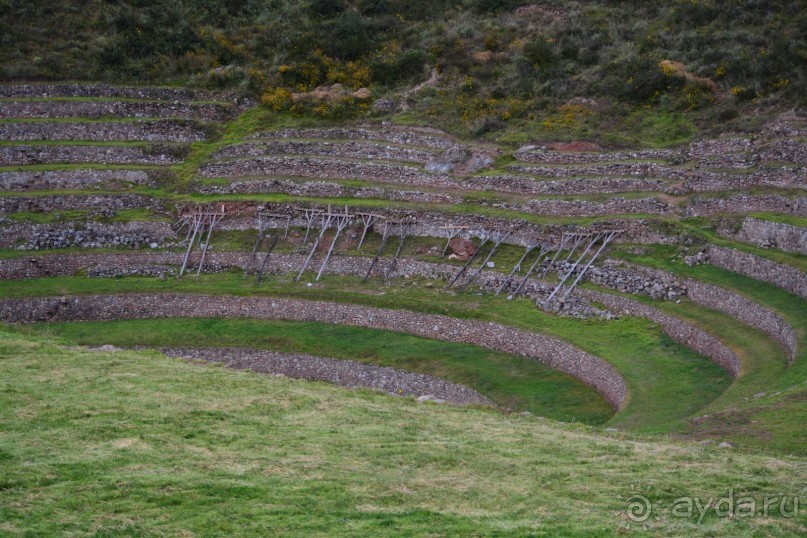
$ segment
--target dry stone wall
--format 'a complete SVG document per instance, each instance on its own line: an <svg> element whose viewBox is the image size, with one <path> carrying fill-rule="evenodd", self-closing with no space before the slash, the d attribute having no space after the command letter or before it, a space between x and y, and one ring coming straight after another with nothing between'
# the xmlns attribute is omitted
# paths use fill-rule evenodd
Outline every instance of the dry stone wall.
<svg viewBox="0 0 807 538"><path fill-rule="evenodd" d="M279 155L312 155L341 158L348 158L372 160L376 159L424 164L430 161L438 155L435 151L430 151L425 149L368 142L345 141L339 142L297 141L276 140L272 141L251 142L228 146L213 154L213 158L219 159Z"/></svg>
<svg viewBox="0 0 807 538"><path fill-rule="evenodd" d="M770 247L802 254L807 254L807 227L799 227L784 223L765 220L750 217L746 217L737 238L766 248Z"/></svg>
<svg viewBox="0 0 807 538"><path fill-rule="evenodd" d="M266 297L209 296L189 294L138 294L71 297L55 297L0 300L0 319L11 322L102 320L183 317L246 317L318 322L394 331L441 340L466 343L533 359L573 376L597 390L616 410L625 404L628 394L627 385L616 369L604 360L556 338L523 331L495 323L399 310L390 310L349 304Z"/></svg>
<svg viewBox="0 0 807 538"><path fill-rule="evenodd" d="M231 181L225 185L211 184L212 185L198 184L193 187L196 192L207 194L266 193L282 193L297 196L320 197L344 197L425 203L442 203L457 204L463 201L462 197L442 192L407 191L388 189L381 187L353 187L330 181L304 181L276 178L278 179L252 179Z"/></svg>
<svg viewBox="0 0 807 538"><path fill-rule="evenodd" d="M491 406L495 405L492 401L466 386L450 382L433 376L353 361L319 357L303 354L263 351L240 348L163 348L159 350L166 355L187 359L221 363L230 368L241 369L305 379L325 381L351 388L363 387L382 391L397 396L425 397L458 405L474 404Z"/></svg>
<svg viewBox="0 0 807 538"><path fill-rule="evenodd" d="M737 377L740 371L740 360L735 353L716 338L704 331L677 318L652 307L628 298L590 290L579 289L576 293L588 300L602 304L607 308L619 314L647 318L660 325L665 333L675 341L709 358L733 377Z"/></svg>
<svg viewBox="0 0 807 538"><path fill-rule="evenodd" d="M753 195L739 194L726 197L713 198L697 197L691 200L682 213L687 217L704 216L711 216L721 214L769 212L798 215L807 215L807 197L801 196L791 198L778 195Z"/></svg>
<svg viewBox="0 0 807 538"><path fill-rule="evenodd" d="M448 149L456 145L446 134L431 130L420 130L392 127L390 128L344 128L322 129L280 129L256 134L254 138L272 139L277 138L311 139L309 138L336 140L369 140L382 141L400 145L419 146L429 148Z"/></svg>
<svg viewBox="0 0 807 538"><path fill-rule="evenodd" d="M544 147L530 146L524 146L514 153L514 157L519 161L533 163L560 164L576 164L634 160L660 160L667 161L676 158L679 152L672 150L643 150L608 152L566 152L549 150Z"/></svg>
<svg viewBox="0 0 807 538"><path fill-rule="evenodd" d="M622 262L608 261L608 272L619 275L622 282L639 282L638 286L626 287L614 285L614 279L600 279L597 283L625 292L647 295L657 299L673 300L684 295L688 296L695 303L719 311L744 323L768 335L786 349L788 362L792 363L797 354L797 341L794 329L784 318L761 305L735 292L697 280L678 276L659 269L638 266ZM653 292L666 289L670 291L658 293Z"/></svg>
<svg viewBox="0 0 807 538"><path fill-rule="evenodd" d="M541 180L527 176L511 175L487 175L483 176L468 176L459 180L463 187L478 190L491 190L516 193L547 195L600 194L632 192L661 192L667 190L667 185L664 181L657 179L637 178L597 177L584 177L571 179Z"/></svg>
<svg viewBox="0 0 807 538"><path fill-rule="evenodd" d="M133 101L4 101L0 102L0 118L101 118L106 116L140 118L170 118L208 121L212 122L229 120L238 110L234 107L226 104L148 101L137 102Z"/></svg>
<svg viewBox="0 0 807 538"><path fill-rule="evenodd" d="M204 130L191 122L174 120L159 120L153 121L139 120L111 122L104 121L92 122L38 122L0 123L0 140L29 141L72 141L76 140L99 141L141 141L187 143L207 140Z"/></svg>
<svg viewBox="0 0 807 538"><path fill-rule="evenodd" d="M82 84L60 83L58 84L36 84L0 85L0 98L11 99L40 98L119 98L145 100L180 101L205 100L218 100L238 103L243 105L249 102L230 92L211 92L203 90L193 90L182 88L119 86L104 84Z"/></svg>
<svg viewBox="0 0 807 538"><path fill-rule="evenodd" d="M29 212L41 212L46 213L58 210L86 209L95 210L110 209L115 210L144 208L162 211L166 211L162 201L142 195L132 194L119 194L115 195L99 194L92 195L63 195L29 196L0 197L0 213L12 213L24 211Z"/></svg>
<svg viewBox="0 0 807 538"><path fill-rule="evenodd" d="M747 276L751 278L772 284L807 300L807 275L791 266L778 263L756 255L729 248L710 245L707 250L709 263L718 267Z"/></svg>
<svg viewBox="0 0 807 538"><path fill-rule="evenodd" d="M599 176L664 178L671 179L685 179L688 173L686 169L675 168L654 163L612 163L582 166L539 166L511 165L507 168L514 172L528 174L540 177L551 178Z"/></svg>
<svg viewBox="0 0 807 538"><path fill-rule="evenodd" d="M59 189L70 190L80 190L90 188L119 187L126 184L149 186L154 186L155 182L147 171L141 170L98 170L88 169L83 170L28 171L18 172L0 172L0 190L11 191L55 190Z"/></svg>
<svg viewBox="0 0 807 538"><path fill-rule="evenodd" d="M78 223L67 223L60 226L45 224L34 225L28 224L18 224L0 228L0 247L7 248L16 246L18 250L35 250L76 246L87 248L113 247L124 246L134 248L146 246L153 247L162 246L175 239L175 234L169 224L160 222L136 222L107 224L94 222ZM76 256L80 258L91 256L89 253ZM62 274L72 275L77 271L73 270ZM65 263L64 259L57 263Z"/></svg>
<svg viewBox="0 0 807 538"><path fill-rule="evenodd" d="M0 146L0 166L44 164L59 163L65 164L74 163L92 163L138 165L171 165L181 163L187 151L187 147L155 145L148 147L66 145L21 145L19 146Z"/></svg>
<svg viewBox="0 0 807 538"><path fill-rule="evenodd" d="M477 213L451 213L428 209L387 209L381 210L377 207L352 204L350 210L360 212L380 213L390 218L410 221L414 223L410 230L410 235L419 236L445 237L445 230L440 228L448 224L469 227L464 237L478 237L481 233L495 229L506 229L512 232L508 239L507 243L523 245L536 236L544 238L552 244L562 232L594 232L604 230L621 229L622 233L614 240L618 242L647 243L673 243L678 240L656 230L643 218L608 218L582 226L573 224L533 224L523 219L484 216ZM239 212L243 217L226 219L220 225L222 229L235 230L256 229L254 210L258 203L244 202L232 208L231 215ZM288 215L292 218L291 226L302 227L306 225L300 214L293 210L293 204L279 203L261 204L273 213Z"/></svg>
<svg viewBox="0 0 807 538"><path fill-rule="evenodd" d="M38 278L56 276L70 276L82 273L95 277L118 277L132 275L148 275L173 274L184 257L184 252L147 252L133 253L110 253L60 254L0 259L0 278L7 279ZM391 259L382 256L371 276L375 278L405 278L420 277L432 280L449 281L459 270L459 266L445 263L424 262L410 259L400 259L393 265ZM250 267L255 270L255 263L251 263L251 254L244 252L221 252L209 251L205 260L205 272L219 272ZM336 275L365 275L370 267L371 259L367 257L351 256L332 257L323 274ZM307 256L303 254L283 254L275 253L266 261L265 274L285 274L296 273L302 266ZM578 317L608 317L608 313L594 308L572 296L565 303L556 305L558 313ZM474 282L474 288L489 292L497 291L506 276L497 272L485 270L480 273ZM529 279L521 291L524 296L543 303L554 286L536 279ZM308 267L314 270L323 262L322 256L315 256ZM194 253L189 260L191 268L198 263L199 253ZM515 291L517 280L503 290L505 295ZM471 276L467 273L456 285L461 286Z"/></svg>

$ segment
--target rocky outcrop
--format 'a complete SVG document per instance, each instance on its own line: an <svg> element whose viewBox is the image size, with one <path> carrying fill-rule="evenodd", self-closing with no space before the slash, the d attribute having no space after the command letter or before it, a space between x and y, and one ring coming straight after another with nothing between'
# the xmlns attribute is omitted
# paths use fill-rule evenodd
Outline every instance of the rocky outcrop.
<svg viewBox="0 0 807 538"><path fill-rule="evenodd" d="M54 297L0 300L0 319L11 322L104 320L183 317L247 317L319 322L340 325L357 326L412 334L423 337L471 344L529 358L566 373L593 387L618 411L626 402L628 394L627 385L616 369L604 360L556 338L520 330L494 323L400 310L391 310L350 304L268 297L209 296L190 294L138 294L74 297Z"/></svg>
<svg viewBox="0 0 807 538"><path fill-rule="evenodd" d="M433 376L349 360L326 358L294 353L286 353L238 348L160 348L161 352L168 356L179 357L190 360L222 363L227 367L303 379L325 381L351 388L368 388L382 391L395 396L428 397L432 399L458 405L475 404L493 406L493 402L476 391L465 386L447 381Z"/></svg>

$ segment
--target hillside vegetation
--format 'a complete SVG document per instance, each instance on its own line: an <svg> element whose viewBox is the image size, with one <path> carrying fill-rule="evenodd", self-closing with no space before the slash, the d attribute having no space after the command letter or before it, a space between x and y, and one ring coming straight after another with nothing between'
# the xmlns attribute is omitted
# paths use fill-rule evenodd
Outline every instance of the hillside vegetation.
<svg viewBox="0 0 807 538"><path fill-rule="evenodd" d="M618 143L668 144L682 141L704 130L751 127L747 112L781 111L804 105L807 88L807 6L804 1L787 2L686 0L658 3L627 1L588 1L528 2L516 0L440 0L420 3L397 0L256 0L106 1L12 2L0 1L0 79L7 81L52 80L100 80L118 83L159 83L232 88L249 95L262 96L266 106L298 115L337 120L397 114L400 119L442 127L466 136L487 134L503 141L521 142L537 135L552 138L587 137ZM345 89L322 98L291 100L293 95L338 83ZM389 97L396 107L372 108L376 98Z"/></svg>

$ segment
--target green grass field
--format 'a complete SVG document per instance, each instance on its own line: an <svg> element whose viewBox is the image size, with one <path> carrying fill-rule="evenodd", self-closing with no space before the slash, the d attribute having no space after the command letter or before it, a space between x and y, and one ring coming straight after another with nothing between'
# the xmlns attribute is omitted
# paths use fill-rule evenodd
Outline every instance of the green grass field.
<svg viewBox="0 0 807 538"><path fill-rule="evenodd" d="M329 277L311 287L306 285L307 280L294 284L288 276L274 277L258 286L253 280L242 281L240 272L164 281L154 278L89 279L81 277L63 277L30 280L25 287L14 281L0 281L0 296L11 297L86 294L148 292L187 292L242 295L270 295L361 304L385 308L399 308L421 312L492 321L561 338L612 363L626 379L630 390L629 400L625 408L608 423L612 426L629 429L655 428L680 429L680 420L691 415L719 396L731 384L728 376L712 362L671 340L656 326L644 319L624 318L615 321L581 320L548 315L537 309L530 300L522 299L511 301L473 293L458 294L444 291L439 283L433 287L429 282L418 279L387 284L373 283L368 287L356 277Z"/></svg>
<svg viewBox="0 0 807 538"><path fill-rule="evenodd" d="M113 344L127 346L180 347L244 347L303 353L365 362L433 375L472 387L501 406L517 411L527 411L559 420L599 424L608 420L613 413L608 403L592 389L571 377L531 360L469 345L430 340L394 332L312 323L242 319L170 319L166 320L125 320L110 322L50 323L34 325L34 330L60 336L68 342L89 345Z"/></svg>
<svg viewBox="0 0 807 538"><path fill-rule="evenodd" d="M802 495L807 465L802 459L749 454L707 445L646 439L545 420L476 409L417 404L413 400L295 380L275 378L165 358L155 352L95 352L62 347L52 340L2 330L0 337L0 533L8 535L207 536L242 534L305 536L457 536L613 536L645 533L655 536L797 536L807 531L806 515L791 517L793 495ZM683 498L718 499L730 496L753 498L761 507L766 498L778 497L766 517L719 517L715 510L686 512ZM642 494L654 508L645 523L630 520L626 508Z"/></svg>

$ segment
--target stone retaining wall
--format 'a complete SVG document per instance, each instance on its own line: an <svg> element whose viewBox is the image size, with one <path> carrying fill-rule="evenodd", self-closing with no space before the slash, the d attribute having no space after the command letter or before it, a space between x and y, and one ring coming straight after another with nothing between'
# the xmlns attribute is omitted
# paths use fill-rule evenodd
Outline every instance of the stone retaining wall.
<svg viewBox="0 0 807 538"><path fill-rule="evenodd" d="M730 173L705 170L693 170L690 176L684 182L681 192L708 192L747 189L755 187L771 187L785 189L803 189L807 187L807 167L784 166L779 168L759 168L750 173Z"/></svg>
<svg viewBox="0 0 807 538"><path fill-rule="evenodd" d="M0 172L0 190L7 191L52 190L62 189L67 190L81 190L89 188L116 187L128 184L152 186L156 184L152 179L149 172L141 170L96 170L88 169L82 170L29 171L17 172Z"/></svg>
<svg viewBox="0 0 807 538"><path fill-rule="evenodd" d="M796 140L784 139L786 140L778 140L763 148L760 152L760 158L764 160L773 161L782 161L801 164L807 164L807 143Z"/></svg>
<svg viewBox="0 0 807 538"><path fill-rule="evenodd" d="M718 267L747 276L751 278L772 284L807 300L807 275L793 267L775 262L763 257L729 248L710 245L707 250L709 263Z"/></svg>
<svg viewBox="0 0 807 538"><path fill-rule="evenodd" d="M659 179L637 178L600 177L583 177L572 179L540 180L528 176L510 175L487 175L485 176L472 176L464 177L458 180L463 187L478 190L493 190L497 191L528 194L561 195L584 194L603 194L633 192L662 192L668 189L667 183Z"/></svg>
<svg viewBox="0 0 807 538"><path fill-rule="evenodd" d="M614 241L619 242L672 244L677 240L651 228L645 219L609 218L583 226L572 224L533 224L523 219L485 216L477 213L452 213L421 209L381 209L377 207L352 204L350 210L384 214L390 218L410 221L414 223L410 230L410 235L418 236L445 237L446 233L441 227L449 224L469 227L463 237L478 237L481 233L494 229L506 229L512 232L506 243L512 244L525 245L530 238L541 237L550 242L554 242L561 232L594 232L602 230L621 229L622 233ZM260 204L250 202L238 203L238 208L233 208L232 214L240 213L243 217L226 219L220 225L221 229L235 230L256 229L254 218L254 208ZM293 211L293 204L283 203L268 203L260 205L275 213L292 216L292 226L305 227L305 223L297 212Z"/></svg>
<svg viewBox="0 0 807 538"><path fill-rule="evenodd" d="M116 277L133 274L141 275L172 274L171 264L179 265L182 253L144 252L136 253L51 255L0 260L0 279L13 279L70 276L83 271L92 276ZM620 264L621 272L632 276L631 281L652 282L630 292L651 295L653 282L674 282L678 297L688 294L694 302L727 314L767 334L786 349L788 361L792 363L798 350L794 329L783 318L752 301L730 291L695 280L677 277L663 271ZM615 313L646 318L660 324L668 335L676 341L710 358L735 376L739 370L731 365L739 360L733 352L713 337L681 320L638 302L592 291L578 289L563 307L561 313L586 317L598 314L579 300L599 302ZM389 276L395 278L424 277L430 279L448 281L458 270L458 266L407 259L400 259ZM210 252L206 260L206 272L254 266L247 252ZM366 258L336 257L330 261L325 274L363 275L369 267L370 260ZM300 255L273 254L266 265L266 274L286 274L298 271L306 256ZM505 274L483 270L473 287L493 293L503 281ZM545 301L554 286L531 278L523 290L524 294L539 302ZM389 258L382 258L374 276L383 276L390 264ZM514 292L518 279L504 289L504 296ZM309 266L313 271L322 262L321 257L316 257ZM611 281L598 283L617 289ZM196 261L195 256L191 261L191 267Z"/></svg>
<svg viewBox="0 0 807 538"><path fill-rule="evenodd" d="M653 163L614 163L583 166L537 166L511 165L507 168L514 172L549 178L597 176L636 177L645 177L675 179L684 179L688 176L689 170L660 165Z"/></svg>
<svg viewBox="0 0 807 538"><path fill-rule="evenodd" d="M523 162L555 164L572 164L605 162L631 160L669 160L674 158L679 152L672 150L642 150L607 152L565 152L549 150L543 147L525 146L513 154L516 159Z"/></svg>
<svg viewBox="0 0 807 538"><path fill-rule="evenodd" d="M674 283L683 291L672 297L664 296L658 298L670 300L680 295L687 295L694 303L719 311L744 323L766 334L783 346L787 353L788 362L793 363L797 353L797 341L794 329L784 318L750 299L724 288L693 279L679 276L659 269L638 266L618 261L615 265L624 273L637 275L640 279L654 279L658 281Z"/></svg>
<svg viewBox="0 0 807 538"><path fill-rule="evenodd" d="M189 143L208 139L205 132L193 123L185 121L165 120L147 121L140 120L136 121L104 122L40 122L0 123L0 140L35 141L41 140L56 141L86 140L91 141L137 141Z"/></svg>
<svg viewBox="0 0 807 538"><path fill-rule="evenodd" d="M246 101L231 92L213 92L202 90L193 90L184 88L117 86L105 84L90 83L86 84L74 83L60 83L58 84L34 84L0 85L0 98L69 98L73 97L86 98L117 98L174 101L215 100L238 102Z"/></svg>
<svg viewBox="0 0 807 538"><path fill-rule="evenodd" d="M329 157L396 161L426 164L439 154L434 151L379 143L348 141L338 142L294 141L279 140L275 141L248 142L224 147L211 156L216 159L278 155L324 156Z"/></svg>
<svg viewBox="0 0 807 538"><path fill-rule="evenodd" d="M388 142L401 145L445 149L452 148L455 144L448 135L432 130L420 130L413 128L391 127L393 128L343 128L321 129L281 129L259 133L253 137L266 139L281 138L288 138L307 139L311 138L339 140L372 140Z"/></svg>
<svg viewBox="0 0 807 538"><path fill-rule="evenodd" d="M304 379L325 381L351 388L362 387L378 390L397 396L427 397L457 405L477 404L490 406L495 405L492 401L466 386L450 382L433 376L349 360L326 358L294 353L286 353L238 348L160 348L163 354L195 361L199 360L222 363L227 367Z"/></svg>
<svg viewBox="0 0 807 538"><path fill-rule="evenodd" d="M198 173L201 177L214 178L273 176L309 177L319 179L360 179L370 181L438 187L456 187L456 182L450 176L433 174L423 171L419 167L387 163L371 163L356 161L309 157L294 157L274 156L212 162L201 167Z"/></svg>
<svg viewBox="0 0 807 538"><path fill-rule="evenodd" d="M296 196L319 197L344 197L425 203L440 203L457 204L463 201L462 197L440 192L405 191L389 189L378 187L354 187L341 184L337 182L315 181L299 181L278 178L276 179L252 179L231 181L226 185L210 185L196 184L194 188L195 192L207 194L282 193Z"/></svg>
<svg viewBox="0 0 807 538"><path fill-rule="evenodd" d="M660 325L665 333L675 341L709 358L735 379L740 371L740 360L735 353L716 338L702 330L679 319L652 307L628 298L589 290L580 289L575 292L586 299L602 304L611 311L624 315L646 318Z"/></svg>
<svg viewBox="0 0 807 538"><path fill-rule="evenodd" d="M319 322L394 331L441 340L466 343L533 359L570 375L593 387L617 410L623 407L627 398L627 385L616 369L604 360L556 338L527 332L494 323L398 310L390 310L349 304L266 297L209 296L190 294L139 294L125 295L0 299L0 319L9 322L104 320L183 317L245 317Z"/></svg>
<svg viewBox="0 0 807 538"><path fill-rule="evenodd" d="M217 122L229 120L238 110L229 105L207 103L103 101L55 101L0 101L0 118L101 118L106 116L142 118L171 118Z"/></svg>
<svg viewBox="0 0 807 538"><path fill-rule="evenodd" d="M154 245L160 246L175 239L175 234L168 223L158 222L136 222L108 224L93 222L77 224L68 223L62 226L46 224L18 224L8 227L0 228L0 248L16 247L20 250L37 250L49 248L64 248L72 246L91 248L126 246L134 248ZM61 274L71 275L76 273L78 269L74 269ZM93 256L88 253L76 256L79 258ZM67 263L62 258L57 264ZM53 268L61 272L62 268ZM24 245L17 245L21 240Z"/></svg>
<svg viewBox="0 0 807 538"><path fill-rule="evenodd" d="M173 267L180 265L185 252L145 252L134 253L108 253L60 254L0 259L0 278L7 279L37 278L59 276L70 276L85 272L89 277L117 277L131 275L148 275L173 274ZM434 263L402 258L393 265L389 257L381 257L371 276L375 278L404 278L419 277L447 282L460 270L459 266L446 263ZM205 260L205 273L250 268L257 271L257 263L248 252L221 252L209 251ZM331 258L323 274L332 275L354 275L364 276L370 268L371 258L364 256L336 256ZM303 265L308 254L287 254L273 253L267 261L264 274L296 274ZM608 313L597 310L574 297L570 297L563 305L556 305L558 313L578 317L608 316ZM522 295L539 302L544 302L555 286L535 279L530 279L521 290ZM476 278L472 288L494 293L506 277L502 273L484 270ZM317 271L323 260L322 255L315 255L309 265L309 271ZM520 279L515 279L503 291L505 296L514 291ZM190 259L189 267L195 267L199 259L199 252L194 252ZM456 287L463 285L473 272L469 271L457 282Z"/></svg>
<svg viewBox="0 0 807 538"><path fill-rule="evenodd" d="M166 211L162 201L142 195L132 194L97 194L95 195L63 195L29 196L0 197L0 214L6 214L24 211L33 212L50 212L58 210L91 209L95 210L108 209L114 210L144 208L156 210Z"/></svg>
<svg viewBox="0 0 807 538"><path fill-rule="evenodd" d="M684 210L684 216L688 217L701 216L710 216L723 213L728 214L762 212L769 212L799 215L807 215L807 197L801 196L792 198L776 195L752 195L740 194L731 196L718 198L710 198L696 197L691 200Z"/></svg>
<svg viewBox="0 0 807 538"><path fill-rule="evenodd" d="M802 254L807 254L807 227L799 227L784 223L759 219L747 216L744 221L741 229L738 235L738 239L756 244L762 247L770 247Z"/></svg>
<svg viewBox="0 0 807 538"><path fill-rule="evenodd" d="M19 146L0 146L0 166L63 163L91 163L141 165L171 165L181 163L187 152L187 147L155 145L151 147L71 145L21 145Z"/></svg>

